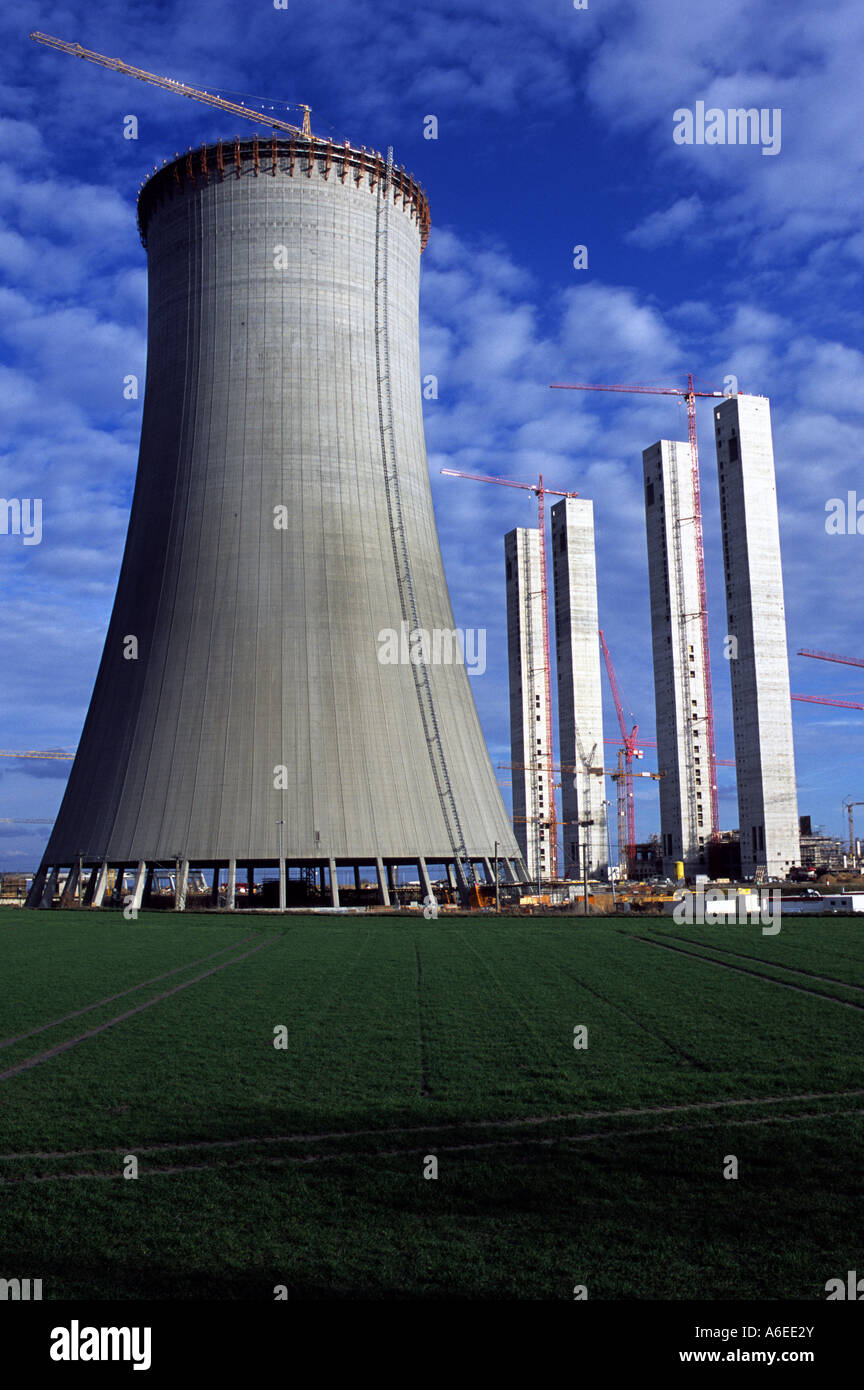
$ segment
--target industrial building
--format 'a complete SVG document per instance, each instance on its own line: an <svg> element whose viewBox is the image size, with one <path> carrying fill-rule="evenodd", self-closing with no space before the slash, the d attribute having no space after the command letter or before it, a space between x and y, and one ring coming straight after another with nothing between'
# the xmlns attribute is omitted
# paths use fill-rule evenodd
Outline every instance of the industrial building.
<svg viewBox="0 0 864 1390"><path fill-rule="evenodd" d="M548 763L550 731L545 695L546 649L542 595L542 551L540 531L528 528L516 528L504 536L513 805L513 827L532 883L550 876L554 857L552 839L555 832L554 798L555 790Z"/></svg>
<svg viewBox="0 0 864 1390"><path fill-rule="evenodd" d="M525 879L525 869L486 749L463 661L382 660L382 633L455 632L431 500L422 418L418 330L419 259L428 234L428 203L417 182L374 152L305 135L274 136L218 143L173 160L144 183L137 210L149 266L148 359L139 465L125 552L104 652L69 784L27 902L47 906L65 874L64 899L96 907L133 872L130 907L145 905L154 876L168 865L176 874L176 905L182 909L193 873L204 870L215 902L235 907L239 881L254 884L256 867L277 865L282 902L288 878L338 907L341 882L377 882L378 900L387 905L403 869L429 894L433 869L467 896L476 881L489 878L496 844L505 882Z"/></svg>
<svg viewBox="0 0 864 1390"><path fill-rule="evenodd" d="M707 871L707 846L713 831L710 765L698 555L691 449L688 443L662 440L643 451L643 462L656 717L663 872L673 877L677 861L683 863L686 876Z"/></svg>
<svg viewBox="0 0 864 1390"><path fill-rule="evenodd" d="M603 725L593 501L582 498L566 498L551 508L551 525L554 589L559 732L559 751L561 770L564 877L598 876L608 868L608 846L604 789Z"/></svg>
<svg viewBox="0 0 864 1390"><path fill-rule="evenodd" d="M800 849L785 614L770 409L768 398L743 394L727 398L714 411L719 482L738 798L742 874L751 876L763 865L769 876L783 877L799 861Z"/></svg>

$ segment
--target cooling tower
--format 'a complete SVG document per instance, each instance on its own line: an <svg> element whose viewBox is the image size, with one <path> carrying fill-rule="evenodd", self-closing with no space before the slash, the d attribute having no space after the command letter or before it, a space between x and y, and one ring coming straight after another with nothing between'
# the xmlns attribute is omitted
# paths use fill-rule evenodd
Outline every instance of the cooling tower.
<svg viewBox="0 0 864 1390"><path fill-rule="evenodd" d="M193 880L233 907L244 874L282 862L282 895L294 869L339 903L338 868L368 869L381 902L389 902L397 866L407 865L427 892L431 865L442 867L463 893L489 872L497 841L505 881L526 876L483 739L445 581L429 485L422 420L418 322L419 263L428 233L428 205L419 185L375 154L319 140L256 139L204 147L165 166L141 188L138 222L148 258L148 356L139 462L127 540L108 634L77 756L29 903L48 906L66 869L64 901L96 906L123 893L123 871L134 870L134 906L144 903L155 872L175 868L176 906L184 906L192 870L214 870Z"/></svg>

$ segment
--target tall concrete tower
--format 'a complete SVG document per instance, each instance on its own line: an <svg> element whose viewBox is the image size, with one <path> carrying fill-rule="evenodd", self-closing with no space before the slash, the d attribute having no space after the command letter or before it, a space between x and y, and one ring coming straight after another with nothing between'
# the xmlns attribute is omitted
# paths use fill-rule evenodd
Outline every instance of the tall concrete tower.
<svg viewBox="0 0 864 1390"><path fill-rule="evenodd" d="M609 863L603 769L604 762L602 705L593 501L567 498L553 506L551 513L555 614L564 860L564 876L580 877L585 869L591 876L604 872Z"/></svg>
<svg viewBox="0 0 864 1390"><path fill-rule="evenodd" d="M134 903L144 901L154 869L176 866L180 907L191 867L222 876L225 900L233 907L237 874L263 866L325 886L337 904L339 869L376 878L385 903L402 864L426 890L433 864L469 885L487 869L496 839L509 876L525 873L484 743L453 620L433 513L423 433L418 335L419 265L428 230L428 202L414 180L369 151L306 138L255 139L209 146L171 162L144 185L138 204L149 270L148 361L138 473L125 551L102 661L69 784L29 902L49 902L58 869L70 870L65 897L82 888L84 903L101 904L109 869L135 868Z"/></svg>
<svg viewBox="0 0 864 1390"><path fill-rule="evenodd" d="M790 866L799 863L800 845L779 528L769 401L764 397L741 395L726 399L714 410L718 465L728 625L735 744L742 873L749 876L762 864L770 875L785 876Z"/></svg>
<svg viewBox="0 0 864 1390"><path fill-rule="evenodd" d="M556 790L549 784L548 759L549 737L543 687L545 651L541 589L541 553L539 532L535 529L517 528L505 535L505 557L514 830L532 882L549 876L553 859L549 818Z"/></svg>
<svg viewBox="0 0 864 1390"><path fill-rule="evenodd" d="M660 441L643 452L655 696L662 845L664 872L670 874L676 861L683 861L687 876L707 870L707 844L713 830L701 633L700 602L690 444L683 442Z"/></svg>

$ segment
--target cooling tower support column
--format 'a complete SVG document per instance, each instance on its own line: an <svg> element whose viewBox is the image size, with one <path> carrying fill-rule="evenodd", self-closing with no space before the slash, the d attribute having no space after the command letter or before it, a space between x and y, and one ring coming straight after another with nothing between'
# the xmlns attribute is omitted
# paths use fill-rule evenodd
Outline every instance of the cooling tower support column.
<svg viewBox="0 0 864 1390"><path fill-rule="evenodd" d="M379 856L376 860L376 869L380 902L382 906L390 907L390 896L386 876L382 859Z"/></svg>
<svg viewBox="0 0 864 1390"><path fill-rule="evenodd" d="M340 900L339 887L335 859L330 858L328 862L328 869L331 899L331 904L333 908L340 908Z"/></svg>
<svg viewBox="0 0 864 1390"><path fill-rule="evenodd" d="M236 859L230 859L228 866L228 875L225 905L228 910L234 910L236 906Z"/></svg>

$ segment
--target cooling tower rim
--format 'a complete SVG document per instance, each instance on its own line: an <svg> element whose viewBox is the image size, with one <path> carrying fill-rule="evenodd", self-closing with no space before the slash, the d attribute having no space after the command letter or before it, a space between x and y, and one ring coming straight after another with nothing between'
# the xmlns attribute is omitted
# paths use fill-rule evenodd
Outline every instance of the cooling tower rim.
<svg viewBox="0 0 864 1390"><path fill-rule="evenodd" d="M318 177L346 182L349 176L358 188L364 185L373 193L387 181L387 162L379 152L349 143L339 144L317 137L291 136L254 136L203 144L165 163L140 184L137 202L138 228L142 243L146 247L146 234L149 220L158 206L198 184L244 176L273 177L279 175L311 177L314 171ZM422 251L427 245L430 226L430 207L425 189L401 166L393 166L389 178L388 192L418 223Z"/></svg>

